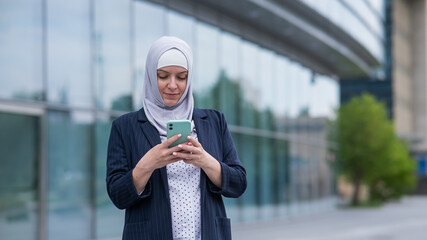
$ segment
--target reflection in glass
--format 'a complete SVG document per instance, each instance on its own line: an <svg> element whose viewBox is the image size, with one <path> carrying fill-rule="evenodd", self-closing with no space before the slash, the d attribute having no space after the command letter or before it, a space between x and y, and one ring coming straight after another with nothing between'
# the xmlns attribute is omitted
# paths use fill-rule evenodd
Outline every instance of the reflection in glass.
<svg viewBox="0 0 427 240"><path fill-rule="evenodd" d="M90 188L90 171L92 143L91 138L93 118L89 112L50 112L48 115L48 157L49 165L48 169L49 173L48 180L48 239L62 239L67 240L90 239L91 225Z"/></svg>
<svg viewBox="0 0 427 240"><path fill-rule="evenodd" d="M298 90L299 92L298 85L298 76L299 78L298 71L298 67L297 63L293 62L288 62L289 75L289 79L286 93L289 94L289 99L288 97L289 103L289 112L288 117L291 118L296 118L298 115Z"/></svg>
<svg viewBox="0 0 427 240"><path fill-rule="evenodd" d="M311 116L318 117L327 117L331 119L335 119L335 113L334 111L338 108L339 104L339 84L334 80L328 77L320 75L315 75L314 80L312 87L312 92L310 100L310 112Z"/></svg>
<svg viewBox="0 0 427 240"><path fill-rule="evenodd" d="M55 103L83 107L93 107L91 91L91 73L90 69L91 65L90 30L90 2L85 0L77 0L75 1L47 1L47 41L49 44L47 45L48 83L48 101Z"/></svg>
<svg viewBox="0 0 427 240"><path fill-rule="evenodd" d="M328 0L327 5L324 1L308 0L302 0L307 4L328 19L348 33L368 49L377 59L381 61L383 60L382 48L382 32L379 31L382 25L382 21L381 17L377 17L377 14L381 15L382 13L382 9L378 10L382 4L380 3L368 4L374 8L368 10L366 2L373 2L369 0L365 1L350 1L346 0L342 1L338 1ZM367 16L374 11L378 11L376 15ZM384 2L382 1L374 1L377 2Z"/></svg>
<svg viewBox="0 0 427 240"><path fill-rule="evenodd" d="M240 120L239 125L245 127L252 128L256 128L256 118L260 116L256 106L256 101L259 96L256 92L257 87L253 84L257 81L258 67L257 69L258 50L257 46L249 42L243 41L242 48L242 79L241 83L242 93L242 97L240 100ZM247 172L247 180L248 186L245 193L242 197L243 205L245 209L242 213L244 219L256 219L258 216L257 206L260 202L260 188L259 173L257 164L261 161L257 154L259 150L257 144L257 137L255 136L242 134L239 138L241 149L239 149L239 155Z"/></svg>
<svg viewBox="0 0 427 240"><path fill-rule="evenodd" d="M109 1L96 0L94 4L95 8L95 74L97 98L97 108L127 111L131 110L132 106L131 91L130 49L130 27L129 23L130 15L130 1L117 0Z"/></svg>
<svg viewBox="0 0 427 240"><path fill-rule="evenodd" d="M243 41L242 48L242 60L241 58L242 66L242 79L241 84L243 91L243 100L252 106L248 107L250 108L259 109L260 89L259 85L261 80L259 77L259 47L253 43L247 41ZM242 118L241 124L250 127L254 127L254 123L250 119Z"/></svg>
<svg viewBox="0 0 427 240"><path fill-rule="evenodd" d="M106 185L105 181L106 175L106 168L107 150L109 135L111 128L112 120L110 120L108 116L100 116L97 120L95 126L95 140L96 148L95 157L96 161L95 166L96 171L95 182L95 196L96 218L96 236L98 239L103 238L120 238L122 233L123 227L124 212L116 208L111 201L106 191Z"/></svg>
<svg viewBox="0 0 427 240"><path fill-rule="evenodd" d="M278 160L273 168L276 172L276 176L275 183L276 189L274 197L274 202L280 206L284 206L288 204L290 196L289 189L290 180L289 161L289 151L288 142L284 140L279 140L279 139L275 141L274 147L275 151L275 158ZM279 215L286 216L286 208L282 208L278 208L281 210Z"/></svg>
<svg viewBox="0 0 427 240"><path fill-rule="evenodd" d="M289 75L287 67L287 62L288 60L284 57L279 55L275 58L274 63L274 68L275 86L271 92L275 97L275 102L273 106L273 110L275 115L281 119L282 119L289 113L288 106L290 104L289 97L289 93L288 87Z"/></svg>
<svg viewBox="0 0 427 240"><path fill-rule="evenodd" d="M167 14L167 23L168 35L173 36L175 36L182 39L192 48L193 48L194 26L194 21L191 17L172 11L168 11Z"/></svg>
<svg viewBox="0 0 427 240"><path fill-rule="evenodd" d="M242 98L241 86L239 85L240 77L240 48L241 40L236 36L225 32L221 32L220 37L220 64L221 68L220 79L220 95L220 104L219 108L224 114L228 124L237 125L240 114L240 102Z"/></svg>
<svg viewBox="0 0 427 240"><path fill-rule="evenodd" d="M134 11L134 22L133 24L135 51L134 79L133 100L134 111L142 108L143 92L143 85L145 70L146 57L148 53L149 49L153 42L165 34L165 17L166 11L164 7L151 3L139 1L133 1Z"/></svg>
<svg viewBox="0 0 427 240"><path fill-rule="evenodd" d="M0 113L0 153L1 157L0 178L0 239L23 240L37 239L37 234L39 203L37 191L38 187L39 141L40 143L39 123L39 119L36 117L3 113Z"/></svg>
<svg viewBox="0 0 427 240"><path fill-rule="evenodd" d="M195 94L195 103L197 107L204 108L214 108L218 109L219 107L220 95L212 95L212 91L220 77L219 64L219 58L218 54L219 50L218 42L219 36L219 32L217 28L201 22L196 23L196 37L195 48L193 48L195 62L194 63L193 89ZM202 98L197 96L204 96Z"/></svg>
<svg viewBox="0 0 427 240"><path fill-rule="evenodd" d="M241 74L240 64L241 54L240 56L241 46L241 39L233 34L225 32L221 32L220 37L220 64L221 68L226 72L227 76L234 81L238 80Z"/></svg>
<svg viewBox="0 0 427 240"><path fill-rule="evenodd" d="M257 127L272 132L276 132L276 122L273 110L277 97L272 93L276 87L277 80L274 75L274 66L273 64L275 56L271 50L261 49L259 52L259 65L258 69L260 78L257 83L261 85L260 90L260 100L259 98L261 112L257 120ZM274 142L272 138L268 137L262 137L257 139L258 141L257 145L259 149L257 160L257 170L259 171L260 179L259 177L260 185L260 204L262 207L261 217L266 218L271 218L275 213L275 209L273 205L274 196L273 195L276 190L274 181L276 177L274 169L278 162L278 159L273 157L277 154L274 148Z"/></svg>
<svg viewBox="0 0 427 240"><path fill-rule="evenodd" d="M218 48L221 69L218 83L214 89L214 96L218 96L213 100L217 102L215 105L219 110L223 112L229 125L237 125L239 121L241 113L240 113L242 97L242 90L239 81L240 71L239 67L240 65L239 61L240 57L240 39L234 35L225 32L221 32L219 38L220 43ZM242 199L223 198L226 205L228 215L233 219L239 220L241 216ZM240 134L232 134L233 139L240 158L241 156L239 149L243 151L244 147L240 146Z"/></svg>
<svg viewBox="0 0 427 240"><path fill-rule="evenodd" d="M271 94L277 86L276 87L277 81L276 77L274 74L274 64L275 56L273 52L262 48L259 52L259 67L258 65L259 78L256 82L256 86L260 89L260 97L258 100L260 103L260 108L264 110L268 109L271 111L274 107L277 101L276 102L277 95Z"/></svg>
<svg viewBox="0 0 427 240"><path fill-rule="evenodd" d="M44 96L42 76L42 15L41 0L18 0L14 1L0 1L0 98L6 98L36 100L44 100Z"/></svg>

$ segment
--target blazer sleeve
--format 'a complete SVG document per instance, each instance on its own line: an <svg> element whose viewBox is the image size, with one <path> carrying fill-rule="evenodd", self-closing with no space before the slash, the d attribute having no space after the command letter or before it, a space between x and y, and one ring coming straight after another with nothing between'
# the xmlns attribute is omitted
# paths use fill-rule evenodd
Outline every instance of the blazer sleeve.
<svg viewBox="0 0 427 240"><path fill-rule="evenodd" d="M217 136L222 138L223 162L220 161L221 169L221 189L216 186L209 180L209 190L214 193L221 194L226 197L236 198L241 196L247 188L246 172L240 161L231 135L228 128L224 115L220 113L220 134L221 135Z"/></svg>
<svg viewBox="0 0 427 240"><path fill-rule="evenodd" d="M109 140L107 158L107 176L106 180L108 195L116 207L120 209L129 208L141 200L151 195L151 181L148 182L142 194L137 193L137 191L133 182L131 162L126 153L125 146L125 140L124 140L120 129L120 125L117 120L113 122Z"/></svg>

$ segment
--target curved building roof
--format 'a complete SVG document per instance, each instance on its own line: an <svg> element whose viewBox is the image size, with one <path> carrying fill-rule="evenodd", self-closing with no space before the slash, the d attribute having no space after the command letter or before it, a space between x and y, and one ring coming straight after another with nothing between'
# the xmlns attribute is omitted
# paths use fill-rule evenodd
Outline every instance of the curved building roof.
<svg viewBox="0 0 427 240"><path fill-rule="evenodd" d="M293 60L297 61L319 73L341 78L350 78L370 75L373 69L381 63L362 45L345 31L301 1L257 0L178 0L170 1L152 0L185 13L192 15L198 19L208 22L267 48L271 49L280 54L287 56Z"/></svg>

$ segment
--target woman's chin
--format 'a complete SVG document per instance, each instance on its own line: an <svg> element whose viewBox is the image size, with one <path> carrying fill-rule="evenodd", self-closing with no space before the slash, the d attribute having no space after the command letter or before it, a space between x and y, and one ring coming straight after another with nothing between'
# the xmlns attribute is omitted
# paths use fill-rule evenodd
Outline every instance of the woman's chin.
<svg viewBox="0 0 427 240"><path fill-rule="evenodd" d="M170 106L176 105L178 102L178 100L171 100L169 99L164 101L165 103L166 104Z"/></svg>

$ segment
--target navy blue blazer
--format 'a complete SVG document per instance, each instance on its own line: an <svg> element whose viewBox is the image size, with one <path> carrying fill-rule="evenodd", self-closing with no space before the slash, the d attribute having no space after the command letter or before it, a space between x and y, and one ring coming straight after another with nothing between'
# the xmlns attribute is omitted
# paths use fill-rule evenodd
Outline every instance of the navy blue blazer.
<svg viewBox="0 0 427 240"><path fill-rule="evenodd" d="M132 180L132 170L144 154L156 145L161 143L160 136L157 130L148 120L143 109L126 114L113 121L109 140L107 160L107 176L106 180L108 193L113 203L120 209L126 209L123 236L123 240L173 240L170 202L166 167L155 170L149 180L142 195L138 194ZM218 160L221 166L222 182L221 190L213 184L202 170L200 179L201 193L201 232L203 240L212 240L231 239L231 232L230 219L227 218L222 196L236 198L242 195L247 186L246 173L238 157L233 141L223 114L214 110L209 110L194 108L193 117L199 140L205 150Z"/></svg>

